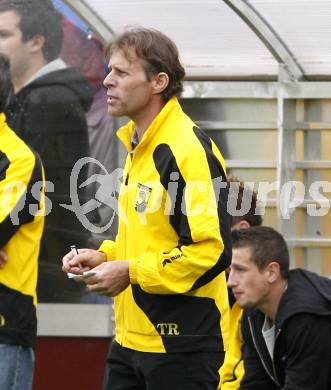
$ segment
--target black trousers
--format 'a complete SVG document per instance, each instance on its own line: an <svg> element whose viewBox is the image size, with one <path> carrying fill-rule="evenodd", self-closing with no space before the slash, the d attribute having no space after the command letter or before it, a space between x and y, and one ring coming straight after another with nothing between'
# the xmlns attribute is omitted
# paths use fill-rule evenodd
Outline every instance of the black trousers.
<svg viewBox="0 0 331 390"><path fill-rule="evenodd" d="M222 364L224 359L224 352L200 352L178 353L153 353L136 351L120 346L117 342L113 341L108 354L104 385L103 390L216 390L219 383L219 375L218 371Z"/></svg>

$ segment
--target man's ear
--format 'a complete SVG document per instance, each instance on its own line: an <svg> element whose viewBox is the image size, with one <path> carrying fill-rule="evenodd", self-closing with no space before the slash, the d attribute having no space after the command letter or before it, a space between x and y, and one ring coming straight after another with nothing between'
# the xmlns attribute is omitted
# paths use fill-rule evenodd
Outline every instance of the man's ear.
<svg viewBox="0 0 331 390"><path fill-rule="evenodd" d="M274 261L269 263L266 268L269 283L275 283L280 277L280 267L279 263Z"/></svg>
<svg viewBox="0 0 331 390"><path fill-rule="evenodd" d="M44 46L45 40L44 36L40 35L36 35L30 39L29 40L29 45L31 53L35 53L42 50L43 46Z"/></svg>
<svg viewBox="0 0 331 390"><path fill-rule="evenodd" d="M242 220L236 223L236 224L232 226L231 230L247 229L251 227L248 221L244 220Z"/></svg>
<svg viewBox="0 0 331 390"><path fill-rule="evenodd" d="M161 94L167 87L169 83L169 77L165 72L161 72L154 76L153 77L153 84L154 94Z"/></svg>

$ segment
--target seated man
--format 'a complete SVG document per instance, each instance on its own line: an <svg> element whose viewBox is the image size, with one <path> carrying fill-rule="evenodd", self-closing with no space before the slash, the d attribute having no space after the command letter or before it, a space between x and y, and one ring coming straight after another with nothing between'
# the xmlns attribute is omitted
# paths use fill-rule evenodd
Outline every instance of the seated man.
<svg viewBox="0 0 331 390"><path fill-rule="evenodd" d="M233 253L228 285L232 290L239 305L248 310L243 320L242 330L244 341L244 357L245 375L240 387L241 390L309 390L331 390L331 281L308 271L299 269L289 271L289 252L283 237L270 227L254 227L249 229L233 231Z"/></svg>

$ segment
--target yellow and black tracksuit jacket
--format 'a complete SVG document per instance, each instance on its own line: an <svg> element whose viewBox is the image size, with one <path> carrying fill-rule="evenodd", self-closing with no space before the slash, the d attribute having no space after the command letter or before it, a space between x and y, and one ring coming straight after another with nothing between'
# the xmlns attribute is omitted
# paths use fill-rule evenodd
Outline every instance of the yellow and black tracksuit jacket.
<svg viewBox="0 0 331 390"><path fill-rule="evenodd" d="M153 352L220 351L227 348L229 328L229 305L224 270L230 265L231 253L230 219L227 213L227 196L224 159L216 146L191 120L182 110L176 98L171 98L147 129L140 143L132 150L131 141L135 123L130 122L117 132L128 151L119 199L119 228L116 241L104 241L99 249L107 254L108 260L129 260L130 286L115 299L116 341L123 346L140 351Z"/></svg>
<svg viewBox="0 0 331 390"><path fill-rule="evenodd" d="M220 376L221 380L219 389L226 390L239 390L241 382L244 376L243 347L243 340L241 330L241 323L243 314L243 310L239 306L235 301L231 309L230 318L230 331L229 348L225 355L225 359L223 364L220 370Z"/></svg>
<svg viewBox="0 0 331 390"><path fill-rule="evenodd" d="M13 344L28 347L34 347L36 338L36 291L39 249L44 220L44 182L42 165L38 156L10 129L6 123L4 114L0 114L0 248L7 254L8 259L3 268L0 269L0 344Z"/></svg>

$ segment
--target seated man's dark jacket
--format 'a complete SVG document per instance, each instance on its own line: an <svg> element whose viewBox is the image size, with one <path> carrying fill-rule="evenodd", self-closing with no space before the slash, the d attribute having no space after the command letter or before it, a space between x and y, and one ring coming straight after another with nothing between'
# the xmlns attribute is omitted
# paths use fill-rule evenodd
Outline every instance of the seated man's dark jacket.
<svg viewBox="0 0 331 390"><path fill-rule="evenodd" d="M46 179L54 184L54 193L48 187L47 197L52 201L52 212L46 217L45 232L41 245L40 260L41 277L38 284L38 295L41 302L62 302L79 300L80 289L71 282L66 280L59 265L59 261L68 250L70 245L75 244L79 247L86 247L89 236L73 212L60 206L60 204L71 204L70 193L70 174L75 164L80 158L89 156L89 145L87 125L85 114L89 110L94 92L84 77L75 68L64 68L46 74L32 81L16 94L12 99L6 111L8 123L26 143L39 153L44 163ZM87 179L87 164L79 173L78 186ZM78 190L78 198L81 204L87 202L84 198L84 190Z"/></svg>
<svg viewBox="0 0 331 390"><path fill-rule="evenodd" d="M245 314L242 325L244 341L244 355L245 375L240 387L241 390L331 390L331 280L301 269L290 270L288 286L281 299L275 321L276 335L273 358L273 363L267 348L262 333L262 329L265 317L263 313L258 310L248 310Z"/></svg>

